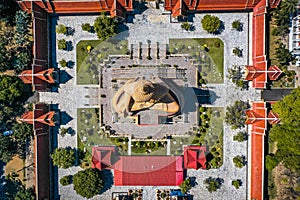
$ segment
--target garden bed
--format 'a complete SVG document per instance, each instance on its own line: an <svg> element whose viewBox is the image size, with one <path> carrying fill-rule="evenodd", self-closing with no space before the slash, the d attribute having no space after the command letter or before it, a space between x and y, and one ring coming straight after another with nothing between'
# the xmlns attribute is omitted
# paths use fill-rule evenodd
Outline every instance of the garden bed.
<svg viewBox="0 0 300 200"><path fill-rule="evenodd" d="M134 155L166 155L167 153L166 146L166 142L164 141L132 141L131 146L131 154Z"/></svg>
<svg viewBox="0 0 300 200"><path fill-rule="evenodd" d="M188 54L192 57L194 64L198 67L198 71L200 72L202 77L209 83L224 83L224 44L220 39L216 38L201 38L199 39L170 39L169 50L170 54Z"/></svg>

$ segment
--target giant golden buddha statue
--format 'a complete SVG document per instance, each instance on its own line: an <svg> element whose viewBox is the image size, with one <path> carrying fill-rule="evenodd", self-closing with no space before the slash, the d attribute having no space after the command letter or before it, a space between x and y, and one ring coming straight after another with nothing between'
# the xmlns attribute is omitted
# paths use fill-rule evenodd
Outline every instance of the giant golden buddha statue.
<svg viewBox="0 0 300 200"><path fill-rule="evenodd" d="M170 114L170 115L175 114L179 111L180 107L176 100L172 96L168 88L161 84L138 78L132 79L127 81L116 93L113 97L112 101L112 105L117 112L124 117L127 117L128 115L132 115L132 113L137 112L141 110L150 109L164 111Z"/></svg>

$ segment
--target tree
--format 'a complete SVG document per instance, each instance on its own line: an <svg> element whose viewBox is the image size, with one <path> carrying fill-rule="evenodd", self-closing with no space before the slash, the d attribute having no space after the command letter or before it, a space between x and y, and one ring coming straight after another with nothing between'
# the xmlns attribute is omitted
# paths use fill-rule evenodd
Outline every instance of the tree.
<svg viewBox="0 0 300 200"><path fill-rule="evenodd" d="M239 132L235 135L233 137L234 142L235 141L242 142L246 140L247 140L247 133L243 132L239 131L241 132Z"/></svg>
<svg viewBox="0 0 300 200"><path fill-rule="evenodd" d="M295 89L291 92L291 93L283 98L283 100L277 102L273 105L272 106L274 112L278 114L280 118L283 123L289 125L287 126L299 127L300 125L300 87L299 87Z"/></svg>
<svg viewBox="0 0 300 200"><path fill-rule="evenodd" d="M4 162L6 162L10 161L13 156L15 151L14 148L14 144L12 138L9 136L4 136L1 132L0 137L0 160Z"/></svg>
<svg viewBox="0 0 300 200"><path fill-rule="evenodd" d="M82 29L83 30L89 32L91 32L92 28L92 27L89 23L85 23L81 25Z"/></svg>
<svg viewBox="0 0 300 200"><path fill-rule="evenodd" d="M234 179L236 180L232 180L232 184L237 190L241 185L242 183L240 179Z"/></svg>
<svg viewBox="0 0 300 200"><path fill-rule="evenodd" d="M271 171L278 165L278 161L274 155L267 155L266 158L266 169L270 171Z"/></svg>
<svg viewBox="0 0 300 200"><path fill-rule="evenodd" d="M60 183L63 187L64 186L72 184L73 178L73 176L72 175L68 175L63 177L60 179Z"/></svg>
<svg viewBox="0 0 300 200"><path fill-rule="evenodd" d="M222 180L218 178L214 178L210 177L208 179L207 177L204 181L204 184L207 184L206 188L207 188L210 193L216 191L220 188Z"/></svg>
<svg viewBox="0 0 300 200"><path fill-rule="evenodd" d="M281 120L282 124L275 125L271 128L269 136L272 142L276 142L277 146L277 150L273 158L272 156L267 157L269 164L268 168L270 169L277 163L283 161L285 166L293 171L300 173L300 166L299 162L300 158L300 141L296 138L299 138L300 134L300 88L299 86L298 88L294 89L291 93L283 98L283 100L277 102L272 106L274 112L278 114Z"/></svg>
<svg viewBox="0 0 300 200"><path fill-rule="evenodd" d="M183 194L187 193L192 187L190 178L189 177L183 181L179 186L180 189Z"/></svg>
<svg viewBox="0 0 300 200"><path fill-rule="evenodd" d="M286 13L293 14L296 12L297 8L297 6L299 2L298 0L286 0L281 2L281 7Z"/></svg>
<svg viewBox="0 0 300 200"><path fill-rule="evenodd" d="M249 109L249 106L247 102L240 101L236 101L233 106L228 106L225 118L225 122L229 124L234 129L240 128L244 126L245 124L246 116L245 112L248 107Z"/></svg>
<svg viewBox="0 0 300 200"><path fill-rule="evenodd" d="M243 75L242 68L239 66L234 65L232 68L228 68L228 77L227 75L228 79L229 79L238 87L242 89L246 89L248 86L247 81L244 81Z"/></svg>
<svg viewBox="0 0 300 200"><path fill-rule="evenodd" d="M75 163L75 150L69 147L65 148L58 148L52 153L51 157L53 161L53 164L57 166L65 169L70 167L74 165Z"/></svg>
<svg viewBox="0 0 300 200"><path fill-rule="evenodd" d="M203 29L207 31L209 33L215 33L220 30L221 24L221 20L216 16L209 15L205 15L201 21Z"/></svg>
<svg viewBox="0 0 300 200"><path fill-rule="evenodd" d="M286 45L281 42L280 43L279 41L277 49L276 47L275 50L275 55L278 60L279 61L281 65L289 65L289 63L293 60L293 56L291 52L286 48Z"/></svg>
<svg viewBox="0 0 300 200"><path fill-rule="evenodd" d="M21 81L18 77L14 77L5 75L1 75L3 76L0 76L0 102L10 105L14 102L15 102L16 98L20 97L22 93L23 85Z"/></svg>
<svg viewBox="0 0 300 200"><path fill-rule="evenodd" d="M35 192L33 188L30 188L26 189L25 186L21 186L16 195L14 199L15 200L35 200L36 198Z"/></svg>
<svg viewBox="0 0 300 200"><path fill-rule="evenodd" d="M58 49L65 50L66 50L67 46L66 40L64 39L60 39L62 40L58 40Z"/></svg>
<svg viewBox="0 0 300 200"><path fill-rule="evenodd" d="M104 12L102 12L99 17L97 17L94 23L94 27L97 34L98 38L102 41L109 39L111 37L116 34L117 30L117 24L115 20L116 19L111 18L106 16Z"/></svg>
<svg viewBox="0 0 300 200"><path fill-rule="evenodd" d="M30 141L33 137L33 126L26 123L15 123L12 128L13 132L14 130L13 137L16 143L17 152L20 156L21 158L25 158L26 146L26 141Z"/></svg>
<svg viewBox="0 0 300 200"><path fill-rule="evenodd" d="M1 72L6 71L6 70L11 68L11 59L9 53L8 49L7 51L7 46L9 42L7 38L7 37L4 36L4 34L0 34L0 70Z"/></svg>
<svg viewBox="0 0 300 200"><path fill-rule="evenodd" d="M238 168L243 168L241 167L245 166L245 157L243 156L237 155L239 156L234 157L233 160L234 165Z"/></svg>
<svg viewBox="0 0 300 200"><path fill-rule="evenodd" d="M98 194L103 187L104 183L104 180L98 169L89 168L82 171L80 171L73 176L73 182L75 192L83 197L90 198Z"/></svg>
<svg viewBox="0 0 300 200"><path fill-rule="evenodd" d="M241 31L242 29L242 23L238 20L236 20L232 22L232 28L236 29L237 31Z"/></svg>
<svg viewBox="0 0 300 200"><path fill-rule="evenodd" d="M56 33L61 34L66 34L67 32L67 27L65 25L61 24L59 25L57 25L56 28Z"/></svg>

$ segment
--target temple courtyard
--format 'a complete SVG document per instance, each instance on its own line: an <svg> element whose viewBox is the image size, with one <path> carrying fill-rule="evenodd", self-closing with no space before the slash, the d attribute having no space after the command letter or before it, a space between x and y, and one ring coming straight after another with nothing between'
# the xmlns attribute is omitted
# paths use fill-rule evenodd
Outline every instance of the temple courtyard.
<svg viewBox="0 0 300 200"><path fill-rule="evenodd" d="M60 110L67 112L71 119L64 127L74 129L74 134L61 135L57 135L57 147L64 147L81 148L90 152L93 145L112 145L116 144L107 137L116 137L129 138L121 142L119 150L122 155L179 155L183 153L181 146L190 144L194 137L193 133L199 122L199 105L207 107L214 111L221 113L219 117L212 115L221 126L214 130L211 124L212 132L205 136L205 140L209 140L214 134L222 140L222 165L216 169L202 170L187 169L187 176L195 178L197 184L190 190L194 200L209 199L246 199L248 195L248 165L242 168L235 168L232 158L238 155L244 155L248 161L248 141L242 142L233 141L233 137L239 130L232 130L223 120L226 107L238 100L250 102L260 100L260 91L251 87L246 90L239 89L227 78L228 69L236 66L252 65L252 54L250 45L252 41L252 22L251 13L212 13L220 18L224 24L224 29L217 35L210 34L201 28L201 20L205 14L195 14L192 18L195 31L186 31L181 28L181 23L170 22L170 15L162 15L161 10L147 9L141 14L136 14L134 18L126 20L131 21L117 39L118 43L118 51L111 53L110 59L106 60L98 56L99 62L97 62L97 55L101 53L103 46L110 48L108 43L90 43L96 44L90 54L95 54L96 58L88 57L83 60L78 61L78 52L77 45L81 42L98 40L95 34L82 31L81 24L86 23L92 24L97 16L60 16L51 18L52 52L52 63L57 63L63 59L73 61L73 67L60 69L65 72L66 82L58 87L56 92L40 92L40 102L52 104L58 104ZM176 98L181 109L180 114L174 116L168 124L165 117L160 124L157 118L166 114L160 111L146 110L140 112L140 122L138 126L136 119L121 117L112 106L113 97L126 81L138 78L161 82L171 90L181 94ZM216 56L221 58L219 62L214 62L214 58L202 50L192 50L202 56L205 61L200 64L193 60L190 52L168 53L167 49L171 47L176 48L182 38L189 42L199 38L206 42L211 38L218 39L222 44L223 54ZM111 199L112 192L126 192L130 189L143 189L143 199L152 200L156 199L156 189L167 189L179 187L145 186L117 186L111 185L108 190L92 199ZM60 186L58 180L63 176L75 173L82 169L78 166L67 169L58 169L56 192L63 199L82 199L76 193L71 186ZM150 152L135 152L133 142L148 141L160 141L162 145ZM209 193L202 182L209 177L217 177L223 180L222 186L215 192ZM74 29L74 34L69 36L55 34L55 28L56 24L63 24ZM63 38L72 42L73 48L69 51L57 50L56 40ZM208 83L199 88L196 68L200 73L204 70ZM230 28L233 20L240 20L243 24L243 30L239 32ZM239 189L235 189L231 184L232 179L240 179L243 183ZM243 56L239 57L233 55L232 49L236 47L242 48ZM84 65L88 63L96 63L95 69L91 70ZM193 43L185 46L202 46L195 41L195 45ZM188 138L182 141L175 138L178 137ZM205 71L208 66L210 70ZM132 54L128 55L129 50ZM83 142L86 146L82 147Z"/></svg>

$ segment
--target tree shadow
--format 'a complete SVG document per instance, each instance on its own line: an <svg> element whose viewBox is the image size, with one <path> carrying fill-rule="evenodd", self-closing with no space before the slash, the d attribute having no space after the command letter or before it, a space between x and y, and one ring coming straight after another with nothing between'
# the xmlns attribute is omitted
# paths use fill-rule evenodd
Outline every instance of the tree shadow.
<svg viewBox="0 0 300 200"><path fill-rule="evenodd" d="M67 36L73 36L75 32L75 29L71 27L67 27L66 37Z"/></svg>
<svg viewBox="0 0 300 200"><path fill-rule="evenodd" d="M104 181L104 183L103 187L100 191L99 194L101 194L105 192L110 189L113 185L114 184L113 180L113 176L111 170L103 170L100 172L102 177Z"/></svg>
<svg viewBox="0 0 300 200"><path fill-rule="evenodd" d="M220 23L220 25L219 29L215 32L212 34L217 35L218 35L222 33L225 29L225 24L222 20Z"/></svg>
<svg viewBox="0 0 300 200"><path fill-rule="evenodd" d="M67 41L66 44L66 51L72 51L74 48L72 42L73 41Z"/></svg>

